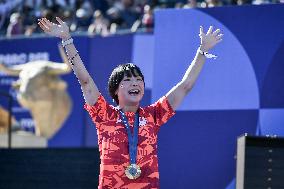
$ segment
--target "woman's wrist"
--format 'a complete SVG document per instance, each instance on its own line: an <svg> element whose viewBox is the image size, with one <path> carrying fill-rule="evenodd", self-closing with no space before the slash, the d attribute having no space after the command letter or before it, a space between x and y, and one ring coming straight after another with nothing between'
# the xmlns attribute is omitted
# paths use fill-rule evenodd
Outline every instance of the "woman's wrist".
<svg viewBox="0 0 284 189"><path fill-rule="evenodd" d="M73 40L71 36L70 38L69 38L66 40L62 40L62 45L64 49L67 45L73 44Z"/></svg>
<svg viewBox="0 0 284 189"><path fill-rule="evenodd" d="M200 46L197 51L198 53L206 57L206 58L210 58L211 60L211 58L215 59L218 57L216 55L208 53L208 50L205 49L207 48L203 48Z"/></svg>
<svg viewBox="0 0 284 189"><path fill-rule="evenodd" d="M62 41L65 41L71 38L71 36L68 32L68 34L64 35L61 37Z"/></svg>
<svg viewBox="0 0 284 189"><path fill-rule="evenodd" d="M205 47L205 46L201 44L199 47L200 50L204 52L208 52L209 50L209 49Z"/></svg>

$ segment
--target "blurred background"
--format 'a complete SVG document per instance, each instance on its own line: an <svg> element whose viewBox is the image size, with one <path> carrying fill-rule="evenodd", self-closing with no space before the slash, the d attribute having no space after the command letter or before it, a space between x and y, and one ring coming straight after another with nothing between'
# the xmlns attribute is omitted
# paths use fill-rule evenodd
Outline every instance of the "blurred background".
<svg viewBox="0 0 284 189"><path fill-rule="evenodd" d="M8 0L0 0L0 35L9 37L17 35L22 35L29 36L40 33L40 29L36 26L37 18L46 17L52 21L55 21L56 16L60 17L69 24L72 32L79 33L86 33L94 35L102 35L104 36L117 33L141 30L151 32L154 26L154 19L153 19L155 10L170 8L182 9L197 8L208 8L226 6L257 5L283 3L283 0L198 0Z"/></svg>

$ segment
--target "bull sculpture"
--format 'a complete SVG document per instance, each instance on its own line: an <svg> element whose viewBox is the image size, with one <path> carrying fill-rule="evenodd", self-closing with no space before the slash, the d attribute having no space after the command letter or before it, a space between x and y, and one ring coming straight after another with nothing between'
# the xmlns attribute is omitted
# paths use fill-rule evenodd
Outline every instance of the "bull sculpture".
<svg viewBox="0 0 284 189"><path fill-rule="evenodd" d="M30 111L35 124L35 131L37 136L41 136L49 139L60 129L71 111L72 105L71 99L66 90L68 84L60 78L59 75L70 73L71 69L67 63L68 60L62 48L60 48L60 54L65 63L57 63L49 61L40 60L36 61L28 62L24 64L6 67L4 64L0 64L0 71L12 76L19 76L19 78L13 85L14 88L18 90L17 99L20 105Z"/></svg>

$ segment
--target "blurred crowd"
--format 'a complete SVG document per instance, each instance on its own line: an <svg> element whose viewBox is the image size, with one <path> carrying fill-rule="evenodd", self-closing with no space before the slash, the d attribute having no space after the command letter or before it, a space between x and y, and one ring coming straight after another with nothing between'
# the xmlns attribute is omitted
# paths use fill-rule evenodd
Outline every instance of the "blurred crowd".
<svg viewBox="0 0 284 189"><path fill-rule="evenodd" d="M45 17L54 22L56 16L60 17L69 25L72 32L81 33L87 33L91 35L100 35L105 36L125 31L130 32L142 31L151 32L154 26L154 10L166 8L202 8L222 6L233 5L239 5L252 4L256 5L274 3L284 3L284 0L0 0L0 36L4 36L8 37L20 35L31 36L32 34L41 32L37 24L37 18Z"/></svg>

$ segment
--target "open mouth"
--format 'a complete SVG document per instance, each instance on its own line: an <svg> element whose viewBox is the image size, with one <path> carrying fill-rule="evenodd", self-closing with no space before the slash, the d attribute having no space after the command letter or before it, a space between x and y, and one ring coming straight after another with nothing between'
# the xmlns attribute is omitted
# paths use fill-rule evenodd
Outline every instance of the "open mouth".
<svg viewBox="0 0 284 189"><path fill-rule="evenodd" d="M132 95L130 96L135 96L139 94L140 92L140 90L138 89L132 89L128 91L128 94Z"/></svg>

